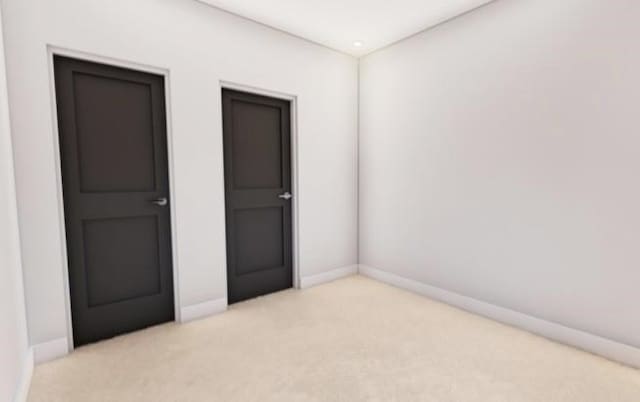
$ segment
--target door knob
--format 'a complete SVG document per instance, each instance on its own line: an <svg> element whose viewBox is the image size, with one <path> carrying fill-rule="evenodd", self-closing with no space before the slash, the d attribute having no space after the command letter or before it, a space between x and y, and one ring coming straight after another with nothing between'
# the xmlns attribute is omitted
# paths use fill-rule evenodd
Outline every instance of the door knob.
<svg viewBox="0 0 640 402"><path fill-rule="evenodd" d="M279 198L287 200L291 199L292 197L291 193L287 192L286 192L283 194L278 195Z"/></svg>
<svg viewBox="0 0 640 402"><path fill-rule="evenodd" d="M150 202L158 206L166 206L168 202L167 198L166 197L162 197L153 200Z"/></svg>

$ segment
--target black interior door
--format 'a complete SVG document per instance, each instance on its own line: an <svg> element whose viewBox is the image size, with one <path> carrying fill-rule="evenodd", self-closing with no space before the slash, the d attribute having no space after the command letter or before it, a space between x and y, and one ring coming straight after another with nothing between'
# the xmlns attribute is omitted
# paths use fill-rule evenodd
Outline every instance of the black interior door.
<svg viewBox="0 0 640 402"><path fill-rule="evenodd" d="M162 76L57 56L54 61L65 213L74 344L80 345L174 319L174 308L170 228L168 167L164 87L164 80Z"/></svg>
<svg viewBox="0 0 640 402"><path fill-rule="evenodd" d="M292 283L291 155L290 146L290 103L284 100L224 89L222 93L226 211L228 299L231 303L291 287Z"/></svg>

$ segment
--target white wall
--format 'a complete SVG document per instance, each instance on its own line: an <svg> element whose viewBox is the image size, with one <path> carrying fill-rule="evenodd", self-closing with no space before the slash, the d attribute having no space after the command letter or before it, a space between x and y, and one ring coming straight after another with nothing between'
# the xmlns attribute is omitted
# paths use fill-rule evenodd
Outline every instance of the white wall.
<svg viewBox="0 0 640 402"><path fill-rule="evenodd" d="M361 59L360 154L360 263L640 348L640 179L640 3L636 0L498 0L488 6Z"/></svg>
<svg viewBox="0 0 640 402"><path fill-rule="evenodd" d="M25 314L23 283L20 255L20 248L13 163L5 69L4 44L2 32L2 18L0 14L0 401L12 401L23 378L23 374L28 364L28 344Z"/></svg>
<svg viewBox="0 0 640 402"><path fill-rule="evenodd" d="M173 163L176 219L180 303L186 306L226 297L226 279L220 79L282 92L298 96L299 160L299 180L300 266L302 277L357 263L356 135L357 131L357 61L353 58L217 10L193 0L2 0L5 11L8 73L16 163L17 184L30 339L36 344L67 336L62 237L63 233L58 192L56 154L47 52L47 44L170 70Z"/></svg>

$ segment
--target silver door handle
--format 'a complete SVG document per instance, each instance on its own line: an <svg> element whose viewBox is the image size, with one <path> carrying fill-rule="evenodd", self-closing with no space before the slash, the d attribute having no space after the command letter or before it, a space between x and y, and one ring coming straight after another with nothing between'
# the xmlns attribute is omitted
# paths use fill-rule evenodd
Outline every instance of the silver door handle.
<svg viewBox="0 0 640 402"><path fill-rule="evenodd" d="M282 199L288 200L292 198L292 194L288 193L290 192L286 192L277 196Z"/></svg>
<svg viewBox="0 0 640 402"><path fill-rule="evenodd" d="M152 203L158 206L166 206L168 203L168 201L166 197L162 197L150 201Z"/></svg>

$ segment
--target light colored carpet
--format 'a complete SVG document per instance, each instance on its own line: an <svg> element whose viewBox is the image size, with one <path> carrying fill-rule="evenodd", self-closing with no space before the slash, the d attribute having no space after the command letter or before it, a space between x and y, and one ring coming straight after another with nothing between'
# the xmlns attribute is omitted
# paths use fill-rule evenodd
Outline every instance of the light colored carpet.
<svg viewBox="0 0 640 402"><path fill-rule="evenodd" d="M184 325L167 324L78 349L67 357L36 367L29 402L68 402L119 401L152 402L317 401L526 402L574 401L579 402L640 402L640 371L541 338L360 276L353 276L306 290L290 290L235 305L228 312Z"/></svg>

